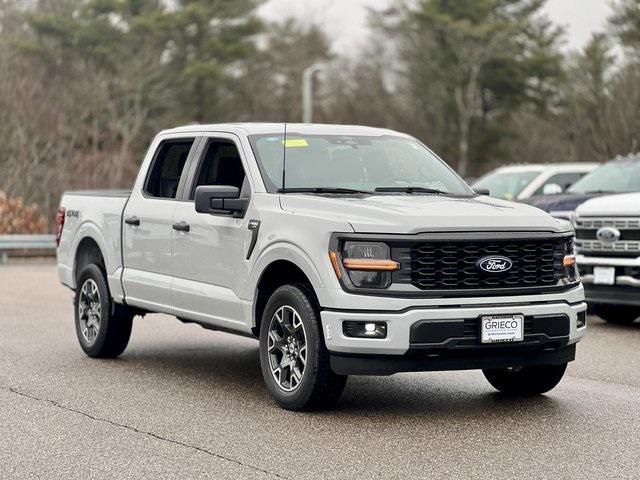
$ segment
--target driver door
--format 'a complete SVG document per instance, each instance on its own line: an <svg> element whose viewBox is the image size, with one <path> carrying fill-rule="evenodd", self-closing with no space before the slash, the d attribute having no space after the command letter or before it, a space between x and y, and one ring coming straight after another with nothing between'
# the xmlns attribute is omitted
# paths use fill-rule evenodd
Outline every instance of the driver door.
<svg viewBox="0 0 640 480"><path fill-rule="evenodd" d="M223 185L234 186L240 189L241 197L248 198L251 193L250 184L241 149L235 136L227 134L218 134L204 139L198 160L192 169L183 200L176 205L173 216L172 247L172 264L173 278L171 298L177 316L235 330L249 331L245 323L241 299L236 295L249 272L245 258L251 236L246 215L196 213L194 195L196 187L202 185Z"/></svg>

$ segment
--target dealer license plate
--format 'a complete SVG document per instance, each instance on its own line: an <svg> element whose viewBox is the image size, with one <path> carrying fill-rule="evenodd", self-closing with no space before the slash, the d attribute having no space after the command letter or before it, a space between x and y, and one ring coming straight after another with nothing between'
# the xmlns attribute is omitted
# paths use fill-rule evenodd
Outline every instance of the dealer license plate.
<svg viewBox="0 0 640 480"><path fill-rule="evenodd" d="M615 282L615 267L594 267L594 283L596 284L609 285L613 285Z"/></svg>
<svg viewBox="0 0 640 480"><path fill-rule="evenodd" d="M497 315L495 316L485 316L481 317L481 343L487 343L518 342L524 339L524 315Z"/></svg>

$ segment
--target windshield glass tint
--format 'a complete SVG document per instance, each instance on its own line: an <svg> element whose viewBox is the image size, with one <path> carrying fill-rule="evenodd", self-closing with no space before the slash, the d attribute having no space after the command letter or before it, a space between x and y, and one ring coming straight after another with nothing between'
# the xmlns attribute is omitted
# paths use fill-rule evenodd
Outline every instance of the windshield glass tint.
<svg viewBox="0 0 640 480"><path fill-rule="evenodd" d="M491 196L508 200L513 200L522 192L525 187L531 183L541 172L499 172L491 173L479 180L474 186L476 188L482 188L489 189Z"/></svg>
<svg viewBox="0 0 640 480"><path fill-rule="evenodd" d="M617 193L640 192L640 160L620 160L608 163L597 169L577 182L568 189L569 192L579 194L593 192L613 192Z"/></svg>
<svg viewBox="0 0 640 480"><path fill-rule="evenodd" d="M342 188L371 191L381 187L418 187L435 189L454 194L469 195L473 193L457 175L429 150L415 140L393 136L372 137L368 136L318 135L301 135L288 132L286 143L286 173L285 188ZM283 135L254 135L249 138L268 190L273 193L282 187L282 176L284 141Z"/></svg>

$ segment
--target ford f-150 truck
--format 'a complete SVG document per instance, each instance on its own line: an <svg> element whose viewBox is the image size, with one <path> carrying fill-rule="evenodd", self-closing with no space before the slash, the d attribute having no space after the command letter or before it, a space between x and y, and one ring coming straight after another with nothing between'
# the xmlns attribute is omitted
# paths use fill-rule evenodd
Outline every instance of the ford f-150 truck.
<svg viewBox="0 0 640 480"><path fill-rule="evenodd" d="M586 331L586 303L575 263L572 226L533 207L490 198L472 190L428 148L412 137L388 130L352 126L260 124L193 125L162 132L153 140L131 191L65 192L57 217L58 269L61 282L75 291L75 323L80 346L91 357L114 357L126 349L134 316L158 311L212 329L258 338L261 367L268 390L281 407L296 410L326 407L338 401L349 375L387 375L399 372L481 368L493 387L510 394L541 394L555 387L575 356L576 344Z"/></svg>
<svg viewBox="0 0 640 480"><path fill-rule="evenodd" d="M579 270L583 275L587 300L591 309L605 320L612 323L629 324L640 316L640 193L608 196L592 199L580 206L576 212L576 245Z"/></svg>

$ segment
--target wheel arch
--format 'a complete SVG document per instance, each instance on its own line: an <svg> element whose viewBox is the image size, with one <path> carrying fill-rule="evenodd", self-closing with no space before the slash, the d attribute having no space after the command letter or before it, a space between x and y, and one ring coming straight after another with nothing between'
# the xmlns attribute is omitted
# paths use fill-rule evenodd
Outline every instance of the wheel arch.
<svg viewBox="0 0 640 480"><path fill-rule="evenodd" d="M73 274L74 284L77 286L78 277L85 267L90 264L97 264L104 272L106 269L105 259L102 249L96 240L91 236L85 236L80 239L75 252L73 268Z"/></svg>
<svg viewBox="0 0 640 480"><path fill-rule="evenodd" d="M317 307L319 308L318 298L312 280L300 266L294 262L288 259L281 258L273 260L265 266L260 275L255 287L252 320L252 332L257 338L259 335L261 319L268 300L276 289L283 285L290 284L294 284L303 285L308 291Z"/></svg>

